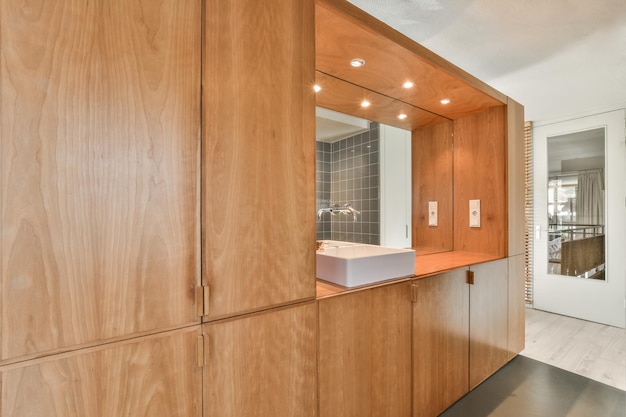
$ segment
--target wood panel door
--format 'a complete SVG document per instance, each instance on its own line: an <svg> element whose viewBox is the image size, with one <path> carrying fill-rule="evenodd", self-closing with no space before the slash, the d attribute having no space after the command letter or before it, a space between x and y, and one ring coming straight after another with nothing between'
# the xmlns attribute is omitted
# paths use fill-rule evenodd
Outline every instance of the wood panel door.
<svg viewBox="0 0 626 417"><path fill-rule="evenodd" d="M314 70L314 15L313 0L235 0L223 1L206 1L203 76L203 144L202 148L203 284L210 286L210 306L207 319L221 318L315 297L315 123Z"/></svg>
<svg viewBox="0 0 626 417"><path fill-rule="evenodd" d="M472 265L470 269L474 272L474 285L470 285L470 347L469 352L470 374L470 389L474 388L500 368L508 361L508 260L507 258L477 265Z"/></svg>
<svg viewBox="0 0 626 417"><path fill-rule="evenodd" d="M197 322L194 293L199 281L199 244L198 175L200 112L200 0L167 0L156 2L133 0L105 0L93 2L45 1L27 8L21 0L0 0L0 80L1 84L0 149L1 214L0 218L1 360L142 332Z"/></svg>
<svg viewBox="0 0 626 417"><path fill-rule="evenodd" d="M413 416L426 417L436 417L469 391L469 287L466 282L466 269L464 268L417 280L412 283L415 300L413 307Z"/></svg>
<svg viewBox="0 0 626 417"><path fill-rule="evenodd" d="M411 306L408 283L400 283L320 300L318 304L319 314L319 417L407 417L411 415Z"/></svg>
<svg viewBox="0 0 626 417"><path fill-rule="evenodd" d="M91 348L7 366L0 367L2 398L0 405L0 415L6 417L30 417L35 416L58 417L133 417L140 416L163 417L202 417L201 400L202 372L196 361L200 325L165 333Z"/></svg>
<svg viewBox="0 0 626 417"><path fill-rule="evenodd" d="M212 322L203 326L207 343L203 389L204 415L212 417L236 417L245 416L268 417L316 417L316 318L315 303L311 302L294 306L221 321Z"/></svg>

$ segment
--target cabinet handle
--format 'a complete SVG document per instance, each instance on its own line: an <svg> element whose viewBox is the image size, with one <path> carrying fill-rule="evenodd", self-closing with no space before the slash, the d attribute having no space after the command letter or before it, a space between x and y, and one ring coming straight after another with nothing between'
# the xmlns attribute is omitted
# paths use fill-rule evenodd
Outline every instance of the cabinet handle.
<svg viewBox="0 0 626 417"><path fill-rule="evenodd" d="M418 297L418 284L413 283L410 287L410 301L413 303L417 303Z"/></svg>
<svg viewBox="0 0 626 417"><path fill-rule="evenodd" d="M466 280L467 284L474 285L474 271L468 270L466 271L466 275L467 279Z"/></svg>
<svg viewBox="0 0 626 417"><path fill-rule="evenodd" d="M203 334L199 335L197 339L197 366L202 367L206 366L207 362L208 352L208 335L203 333Z"/></svg>

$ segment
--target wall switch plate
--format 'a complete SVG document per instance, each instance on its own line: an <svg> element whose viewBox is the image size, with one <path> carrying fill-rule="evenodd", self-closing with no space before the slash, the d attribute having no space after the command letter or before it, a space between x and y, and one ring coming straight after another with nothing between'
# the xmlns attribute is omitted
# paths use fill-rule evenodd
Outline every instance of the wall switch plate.
<svg viewBox="0 0 626 417"><path fill-rule="evenodd" d="M438 218L438 202L436 201L429 201L428 204L428 226L437 226Z"/></svg>
<svg viewBox="0 0 626 417"><path fill-rule="evenodd" d="M480 227L480 200L469 200L469 226L472 227Z"/></svg>

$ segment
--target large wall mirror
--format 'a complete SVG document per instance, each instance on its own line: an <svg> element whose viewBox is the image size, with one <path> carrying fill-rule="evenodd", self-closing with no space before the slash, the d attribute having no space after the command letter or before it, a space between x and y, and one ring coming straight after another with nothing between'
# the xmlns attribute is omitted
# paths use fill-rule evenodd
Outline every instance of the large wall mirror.
<svg viewBox="0 0 626 417"><path fill-rule="evenodd" d="M392 219L379 225L381 232L386 223L400 225L396 238L410 237L410 243L393 240L397 245L410 246L420 255L454 250L453 209L453 173L452 120L505 104L508 100L505 96L446 61L349 3L330 0L317 0L315 6L315 52L316 84L320 88L316 93L316 106L373 122L373 131L345 143L345 149L357 157L355 161L362 168L365 157L369 158L365 171L372 175L377 169L372 162L372 150L377 144L369 143L363 148L364 140L372 143L372 138L386 136L384 125L410 132L412 149L405 147L405 155L398 156L397 160L410 156L408 165L412 172L412 188L408 192L411 220L406 223ZM351 210L346 213L348 221L336 226L346 229L337 236L360 236L365 242L374 243L378 240L374 232L378 226L372 222L376 209L382 213L386 204L384 179L379 178L381 202L372 201L374 179L351 177L345 179L354 183L360 189L344 197L326 198L318 194L318 212L321 208L319 202L342 205L361 199L361 207L352 207L364 214L361 218L367 225L350 223ZM400 213L405 202L389 203L392 211ZM323 236L329 226L318 223L318 237ZM381 233L379 242L387 247L385 232ZM336 188L325 195L337 195ZM329 175L318 171L318 178ZM330 216L322 213L323 220Z"/></svg>
<svg viewBox="0 0 626 417"><path fill-rule="evenodd" d="M548 162L548 273L589 279L606 280L605 231L605 127L551 137L547 138Z"/></svg>

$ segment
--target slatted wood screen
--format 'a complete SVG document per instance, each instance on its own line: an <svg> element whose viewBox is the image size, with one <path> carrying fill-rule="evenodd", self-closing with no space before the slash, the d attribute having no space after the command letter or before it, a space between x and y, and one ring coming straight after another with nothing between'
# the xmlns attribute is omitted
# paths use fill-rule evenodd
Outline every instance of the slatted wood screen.
<svg viewBox="0 0 626 417"><path fill-rule="evenodd" d="M525 222L526 226L525 241L525 302L532 305L533 296L532 292L533 276L533 212L534 205L533 202L533 179L532 122L525 122L524 129L525 183Z"/></svg>

